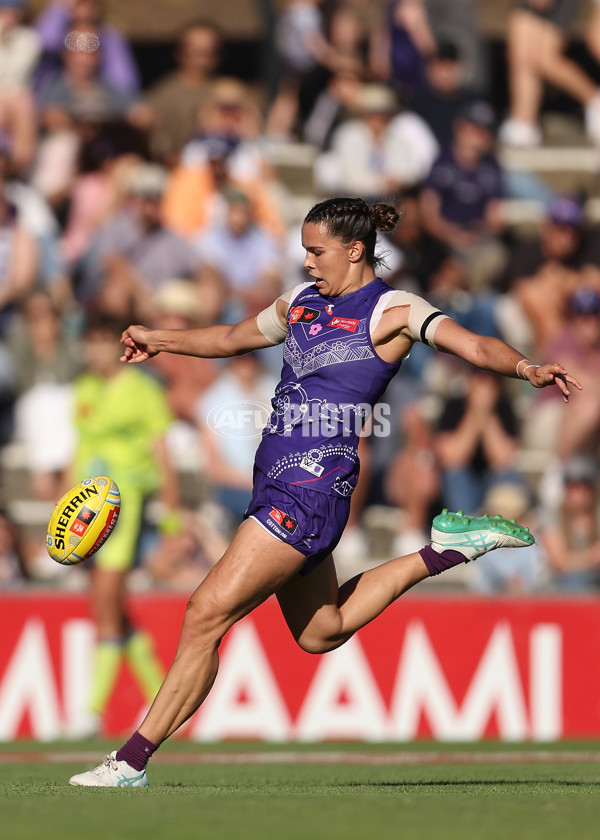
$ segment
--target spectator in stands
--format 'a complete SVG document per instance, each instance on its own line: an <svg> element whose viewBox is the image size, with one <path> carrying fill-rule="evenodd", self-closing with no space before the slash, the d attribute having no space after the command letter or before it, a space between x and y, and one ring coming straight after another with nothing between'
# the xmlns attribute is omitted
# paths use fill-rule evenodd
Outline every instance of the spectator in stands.
<svg viewBox="0 0 600 840"><path fill-rule="evenodd" d="M102 55L102 47L98 30L87 24L77 24L71 31L70 38L65 41L62 53L62 66L55 76L37 93L38 105L43 113L47 107L63 108L72 117L105 120L119 116L124 117L135 102L135 95L115 88L104 81L100 74Z"/></svg>
<svg viewBox="0 0 600 840"><path fill-rule="evenodd" d="M578 412L567 420L557 402L551 399L543 399L541 394L535 396L535 401L527 413L523 431L524 443L529 450L540 452L547 456L557 455L563 462L570 457L584 451L592 454L598 451L600 443L600 289L580 286L569 298L566 309L567 319L564 325L541 349L543 358L549 353L559 352L584 385L583 401Z"/></svg>
<svg viewBox="0 0 600 840"><path fill-rule="evenodd" d="M509 15L507 33L507 53L509 77L510 107L508 118L502 126L499 135L501 142L512 146L533 147L540 145L542 134L538 123L545 84L549 83L576 99L583 107L587 134L596 142L600 144L600 93L597 82L586 73L580 65L565 55L568 29L579 10L581 3L573 0L518 0Z"/></svg>
<svg viewBox="0 0 600 840"><path fill-rule="evenodd" d="M326 60L327 53L330 48L324 33L324 19L320 7L323 0L289 0L277 17L275 32L275 42L280 64L278 87L267 117L266 131L270 138L276 140L289 140L296 129L300 106L300 100L306 93L306 88L314 85L315 73Z"/></svg>
<svg viewBox="0 0 600 840"><path fill-rule="evenodd" d="M462 57L464 78L465 83L472 89L477 90L480 97L488 95L490 58L489 54L489 34L483 33L480 22L482 17L481 8L479 0L454 0L450 3L445 0L425 0L430 24L437 44L448 42L456 44Z"/></svg>
<svg viewBox="0 0 600 840"><path fill-rule="evenodd" d="M5 589L21 585L30 577L21 536L17 527L6 510L0 509L0 588Z"/></svg>
<svg viewBox="0 0 600 840"><path fill-rule="evenodd" d="M341 123L333 133L330 150L320 155L315 164L315 179L317 186L323 194L355 194L370 198L394 195L402 189L420 183L428 174L439 150L435 139L424 121L412 112L399 112L395 94L388 86L377 84L366 84L359 89L354 106L355 117Z"/></svg>
<svg viewBox="0 0 600 840"><path fill-rule="evenodd" d="M391 249L385 260L391 269L389 274L385 275L385 279L397 288L407 289L428 298L433 279L444 262L451 257L452 252L449 246L429 234L424 225L418 187L402 193L402 221L384 240L385 247Z"/></svg>
<svg viewBox="0 0 600 840"><path fill-rule="evenodd" d="M127 40L117 29L105 22L102 0L56 0L46 5L36 20L35 25L44 53L36 72L36 85L42 89L60 69L62 52L65 38L70 30L77 30L79 26L89 27L97 32L101 45L101 60L99 75L103 82L116 90L126 94L136 93L140 87L139 73L132 50Z"/></svg>
<svg viewBox="0 0 600 840"><path fill-rule="evenodd" d="M163 383L172 413L175 418L189 428L194 427L195 438L196 404L206 389L213 384L219 373L217 362L212 359L194 359L188 356L179 356L172 354L159 354L152 362L153 367L158 373ZM221 288L218 294L218 300L211 304L207 299L207 286L186 279L174 278L164 283L154 296L153 301L156 329L186 329L209 325L216 321L216 313L222 305Z"/></svg>
<svg viewBox="0 0 600 840"><path fill-rule="evenodd" d="M81 138L73 119L63 108L50 106L44 110L43 133L39 138L35 157L30 176L30 183L45 199L52 208L56 216L64 222L72 190L77 176L79 156L81 148Z"/></svg>
<svg viewBox="0 0 600 840"><path fill-rule="evenodd" d="M598 464L588 457L574 456L565 463L563 471L563 492L561 501L557 508L545 511L544 520L541 524L543 546L551 576L551 588L561 592L587 592L598 587L600 580L600 499L598 495Z"/></svg>
<svg viewBox="0 0 600 840"><path fill-rule="evenodd" d="M476 592L487 594L500 594L521 595L533 593L540 590L546 583L544 551L538 543L534 543L527 551L518 553L514 548L507 548L499 557L488 555L482 558L485 562L474 564L469 568L469 585ZM510 519L517 519L537 534L539 523L539 515L533 504L530 491L523 483L501 482L494 485L486 494L482 506L484 511L491 511Z"/></svg>
<svg viewBox="0 0 600 840"><path fill-rule="evenodd" d="M0 448L4 447L11 440L14 430L14 417L13 413L16 390L16 373L14 360L8 348L4 342L0 339Z"/></svg>
<svg viewBox="0 0 600 840"><path fill-rule="evenodd" d="M14 152L14 164L19 171L24 171L31 162L35 151L36 133L36 122L34 102L29 89L32 75L40 54L40 44L35 31L24 23L26 4L24 0L0 0L0 131L5 132L9 135Z"/></svg>
<svg viewBox="0 0 600 840"><path fill-rule="evenodd" d="M7 159L5 155L0 154L0 336L5 332L11 320L15 308L35 283L39 265L39 256L35 241L25 228L18 208L9 199L7 187Z"/></svg>
<svg viewBox="0 0 600 840"><path fill-rule="evenodd" d="M529 345L538 353L544 353L548 342L556 336L565 323L568 299L582 282L582 270L600 289L600 252L596 236L586 230L583 208L577 199L568 195L560 195L553 200L536 236L522 241L512 250L505 273L505 289L516 306L511 309L511 317L521 336L521 347L526 333ZM509 334L508 341L517 335Z"/></svg>
<svg viewBox="0 0 600 840"><path fill-rule="evenodd" d="M61 244L61 253L69 272L76 272L80 267L81 260L87 253L96 234L121 205L126 195L132 169L136 167L145 156L143 139L138 130L121 120L105 122L78 121L77 125L82 141L78 173L69 196L69 208Z"/></svg>
<svg viewBox="0 0 600 840"><path fill-rule="evenodd" d="M176 57L177 65L175 70L160 80L150 88L144 101L144 110L139 109L138 119L151 130L152 152L157 159L170 166L176 163L184 146L196 133L198 111L209 96L212 82L219 63L222 44L221 34L213 24L206 22L199 22L186 25L177 39Z"/></svg>
<svg viewBox="0 0 600 840"><path fill-rule="evenodd" d="M267 183L277 178L266 150L262 130L262 118L257 104L248 86L235 78L223 77L214 82L204 104L199 108L197 132L184 147L181 154L181 164L185 167L205 167L208 162L210 144L206 142L207 138L214 137L226 138L231 144L232 150L228 160L228 167L231 177L246 180L262 180Z"/></svg>
<svg viewBox="0 0 600 840"><path fill-rule="evenodd" d="M436 43L428 18L425 0L391 0L385 4L384 15L372 38L370 53L370 64L375 77L383 81L390 82L403 98L419 93L426 87L425 62L435 52Z"/></svg>
<svg viewBox="0 0 600 840"><path fill-rule="evenodd" d="M423 118L435 137L441 149L448 148L452 141L452 127L467 105L476 98L475 91L465 85L465 70L464 59L455 43L441 41L426 62L426 85L412 101L411 106L416 114Z"/></svg>
<svg viewBox="0 0 600 840"><path fill-rule="evenodd" d="M352 112L357 96L362 84L360 75L352 71L342 70L332 74L325 88L321 91L316 99L312 109L307 115L304 125L302 137L305 142L321 151L330 149L333 132L347 115Z"/></svg>
<svg viewBox="0 0 600 840"><path fill-rule="evenodd" d="M10 90L24 89L29 85L40 54L40 41L34 30L24 22L27 4L24 0L0 0L0 89L5 90Z"/></svg>
<svg viewBox="0 0 600 840"><path fill-rule="evenodd" d="M392 249L385 256L390 272L381 274L390 284L419 294L456 320L466 328L487 335L501 337L497 315L498 303L497 295L492 291L483 289L477 290L470 288L467 268L464 262L455 256L450 245L432 236L425 228L419 188L402 195L403 222L382 241ZM414 347L405 363L405 371L419 381L426 375L425 367L436 359L429 348L419 345Z"/></svg>
<svg viewBox="0 0 600 840"><path fill-rule="evenodd" d="M23 301L8 338L8 344L17 370L16 438L23 446L29 474L31 495L35 498L52 501L60 496L64 485L65 472L70 462L73 440L70 432L71 384L81 369L81 347L79 341L67 331L60 312L48 292L36 288Z"/></svg>
<svg viewBox="0 0 600 840"><path fill-rule="evenodd" d="M444 507L480 511L484 495L493 484L509 481L519 483L520 477L516 468L516 457L519 443L517 419L510 400L502 390L500 382L485 371L465 369L465 388L463 394L455 396L450 394L447 398L439 419L435 447L442 474L442 494Z"/></svg>
<svg viewBox="0 0 600 840"><path fill-rule="evenodd" d="M85 325L84 348L87 371L76 380L74 388L75 423L78 439L72 470L73 478L92 475L109 475L117 482L124 500L117 528L90 563L92 610L98 633L93 680L89 700L89 732L98 731L117 678L122 659L126 658L147 702L151 702L162 679L162 668L156 657L151 639L134 626L125 605L127 581L135 560L144 517L144 505L151 496L158 495L162 504L162 523L164 533L173 534L178 531L178 482L168 456L165 435L172 420L163 389L156 381L143 372L124 367L120 362L119 340L122 330L120 321L99 312Z"/></svg>
<svg viewBox="0 0 600 840"><path fill-rule="evenodd" d="M210 512L193 512L188 510L182 520L182 531L168 541L162 540L150 553L145 563L145 568L152 581L162 588L189 591L193 591L214 565L227 547L227 540L211 520Z"/></svg>
<svg viewBox="0 0 600 840"><path fill-rule="evenodd" d="M164 224L161 203L167 180L167 171L157 164L139 163L130 169L126 199L123 205L107 222L91 244L89 258L83 272L81 295L88 305L93 301L114 314L125 319L151 313L151 297L172 276L191 277L196 273L198 261L191 246Z"/></svg>
<svg viewBox="0 0 600 840"><path fill-rule="evenodd" d="M421 200L424 223L429 233L451 247L454 253L467 264L469 271L469 282L474 289L489 286L500 269L504 255L497 238L503 229L501 199L503 194L502 171L493 151L495 118L491 106L483 100L476 100L465 106L453 125L453 139L451 145L443 150L434 164L421 193Z"/></svg>
<svg viewBox="0 0 600 840"><path fill-rule="evenodd" d="M433 505L440 497L440 473L436 459L433 430L418 401L414 400L403 407L399 417L399 425L402 438L400 446L392 457L388 450L388 468L385 475L385 495L387 500L403 514L392 548L392 553L402 556L402 552L412 552L417 544L422 544Z"/></svg>
<svg viewBox="0 0 600 840"><path fill-rule="evenodd" d="M196 415L204 456L206 460L206 471L211 480L213 499L229 513L233 530L238 527L251 498L254 457L257 443L270 410L270 403L275 381L263 368L260 353L256 352L234 357L227 361L224 371L217 380L203 395L197 404Z"/></svg>
<svg viewBox="0 0 600 840"><path fill-rule="evenodd" d="M202 264L202 271L211 275L211 284L218 284L223 290L223 309L219 316L233 323L257 313L281 292L282 275L281 254L277 242L269 233L257 225L252 206L248 197L244 192L231 189L224 192L226 203L226 217L223 223L216 223L192 242Z"/></svg>
<svg viewBox="0 0 600 840"><path fill-rule="evenodd" d="M199 235L215 223L224 221L227 211L226 193L231 189L242 191L249 197L257 223L278 237L283 237L285 230L281 210L269 185L257 178L235 178L230 171L230 159L238 144L234 138L220 135L206 135L203 140L206 163L190 166L181 165L172 172L166 190L163 204L165 221L173 230L186 237Z"/></svg>
<svg viewBox="0 0 600 840"><path fill-rule="evenodd" d="M23 300L8 337L8 345L16 363L17 379L17 393L23 394L38 384L45 383L70 384L81 369L81 349L79 340L66 329L60 310L48 292L36 287Z"/></svg>
<svg viewBox="0 0 600 840"><path fill-rule="evenodd" d="M56 292L63 281L63 268L59 253L59 227L56 219L47 203L35 187L15 176L14 148L8 137L0 134L0 180L4 185L4 197L14 208L20 224L24 232L34 243L32 252L28 256L29 260L35 259L36 264L35 277L44 286Z"/></svg>

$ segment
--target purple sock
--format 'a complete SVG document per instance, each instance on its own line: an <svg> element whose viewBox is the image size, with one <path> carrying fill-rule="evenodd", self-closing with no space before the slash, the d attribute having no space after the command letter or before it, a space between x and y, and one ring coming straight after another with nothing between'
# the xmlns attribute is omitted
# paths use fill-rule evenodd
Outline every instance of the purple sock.
<svg viewBox="0 0 600 840"><path fill-rule="evenodd" d="M435 550L430 544L418 550L431 576L437 575L448 569L466 561L465 557L461 552L451 549L447 549L440 553Z"/></svg>
<svg viewBox="0 0 600 840"><path fill-rule="evenodd" d="M159 747L153 743L136 731L131 737L117 752L116 757L118 761L124 761L136 770L140 771L144 770L149 759Z"/></svg>

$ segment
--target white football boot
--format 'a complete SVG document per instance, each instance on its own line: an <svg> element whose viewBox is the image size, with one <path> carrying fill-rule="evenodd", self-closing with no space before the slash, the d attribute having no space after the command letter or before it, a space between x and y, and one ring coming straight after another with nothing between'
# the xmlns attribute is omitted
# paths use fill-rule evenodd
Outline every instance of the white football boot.
<svg viewBox="0 0 600 840"><path fill-rule="evenodd" d="M117 761L115 750L109 755L105 757L103 763L92 770L73 776L69 779L69 784L79 786L118 787L148 787L148 778L145 770L139 772L124 761Z"/></svg>
<svg viewBox="0 0 600 840"><path fill-rule="evenodd" d="M492 550L502 547L521 547L533 545L534 539L528 528L519 525L514 519L510 520L500 516L469 516L460 511L454 514L445 509L433 519L431 534L431 545L434 550L440 553L448 549L460 552L468 562Z"/></svg>

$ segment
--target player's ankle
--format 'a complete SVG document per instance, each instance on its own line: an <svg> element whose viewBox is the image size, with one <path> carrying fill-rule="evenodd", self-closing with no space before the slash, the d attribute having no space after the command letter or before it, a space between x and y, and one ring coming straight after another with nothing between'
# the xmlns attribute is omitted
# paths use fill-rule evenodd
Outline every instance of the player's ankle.
<svg viewBox="0 0 600 840"><path fill-rule="evenodd" d="M435 576L466 561L465 555L456 550L450 549L446 549L440 552L435 549L430 544L420 549L419 552L428 570L430 576Z"/></svg>
<svg viewBox="0 0 600 840"><path fill-rule="evenodd" d="M140 771L144 770L150 758L158 748L158 746L144 737L137 730L131 737L116 753L116 759L119 761L124 761L131 767Z"/></svg>

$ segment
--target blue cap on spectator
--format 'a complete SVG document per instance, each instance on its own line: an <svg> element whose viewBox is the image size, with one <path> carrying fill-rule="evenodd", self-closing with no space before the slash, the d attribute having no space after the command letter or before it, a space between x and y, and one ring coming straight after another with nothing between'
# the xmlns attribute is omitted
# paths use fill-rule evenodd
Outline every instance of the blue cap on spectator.
<svg viewBox="0 0 600 840"><path fill-rule="evenodd" d="M573 197L566 195L555 197L551 203L548 212L548 218L552 223L577 228L581 227L584 221L584 211L582 205Z"/></svg>
<svg viewBox="0 0 600 840"><path fill-rule="evenodd" d="M581 287L575 291L569 299L569 308L573 314L585 314L600 315L600 294L596 289L588 287Z"/></svg>
<svg viewBox="0 0 600 840"><path fill-rule="evenodd" d="M494 111L492 107L487 101L481 100L474 100L464 105L460 110L458 115L463 121L488 129L490 132L494 130L496 119Z"/></svg>
<svg viewBox="0 0 600 840"><path fill-rule="evenodd" d="M26 6L25 0L0 0L0 8L11 8L25 10Z"/></svg>

